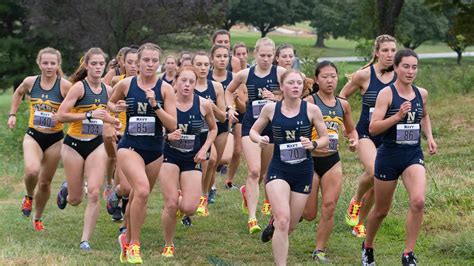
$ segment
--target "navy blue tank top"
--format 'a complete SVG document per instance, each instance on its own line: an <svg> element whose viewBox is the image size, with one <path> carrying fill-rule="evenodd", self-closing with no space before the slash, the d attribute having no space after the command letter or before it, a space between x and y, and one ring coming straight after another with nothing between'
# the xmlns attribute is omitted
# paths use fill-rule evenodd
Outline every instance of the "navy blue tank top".
<svg viewBox="0 0 474 266"><path fill-rule="evenodd" d="M373 65L370 65L370 81L367 90L362 97L362 105L360 118L358 123L364 123L368 129L370 121L371 116L375 106L376 99L380 91L387 86L393 83L397 78L395 73L392 80L387 83L384 83L379 80L377 76Z"/></svg>
<svg viewBox="0 0 474 266"><path fill-rule="evenodd" d="M391 146L420 146L421 127L420 123L423 115L423 101L420 92L416 86L412 85L412 88L415 93L415 97L411 101L411 109L407 114L404 119L388 129L382 139L384 145ZM394 115L399 111L401 104L407 100L399 96L399 95L393 83L390 86L392 94L392 102L385 115L385 119L386 119Z"/></svg>
<svg viewBox="0 0 474 266"><path fill-rule="evenodd" d="M217 103L217 98L214 87L212 81L208 79L207 82L207 89L203 91L199 91L196 89L195 88L194 93L206 99L211 99L216 105Z"/></svg>
<svg viewBox="0 0 474 266"><path fill-rule="evenodd" d="M204 123L204 119L201 113L200 108L200 103L199 96L193 93L193 104L187 111L182 111L177 108L177 121L178 129L181 129L181 139L176 141L170 141L166 142L165 147L165 152L177 154L180 158L187 159L193 158L197 152L198 152L202 145L200 138L201 131Z"/></svg>
<svg viewBox="0 0 474 266"><path fill-rule="evenodd" d="M246 107L246 112L244 118L244 120L251 122L252 126L260 114L261 110L266 102L262 96L262 90L266 89L272 92L280 90L278 79L277 70L277 66L272 65L270 73L264 77L259 77L255 75L255 66L250 67L248 77L246 83L248 94L248 101Z"/></svg>
<svg viewBox="0 0 474 266"><path fill-rule="evenodd" d="M173 81L174 80L168 80L166 77L166 73L163 74L161 79L171 85L172 85Z"/></svg>
<svg viewBox="0 0 474 266"><path fill-rule="evenodd" d="M218 81L213 78L213 72L214 71L210 70L208 75L208 79L211 80L218 82L220 82L222 85L224 90L224 92L232 80L233 78L232 72L231 71L227 71L226 79L223 81Z"/></svg>
<svg viewBox="0 0 474 266"><path fill-rule="evenodd" d="M127 124L124 137L120 140L135 148L145 150L162 150L163 142L162 124L149 102L144 91L137 85L137 77L133 77L130 84L129 90L126 97L127 109L126 113L127 119ZM156 101L163 107L163 101L161 91L163 81L159 79L153 89L155 93Z"/></svg>
<svg viewBox="0 0 474 266"><path fill-rule="evenodd" d="M305 149L302 145L300 140L300 136L306 137L310 139L311 137L312 124L307 115L307 101L301 101L299 113L296 116L289 118L281 113L282 102L280 101L276 103L274 114L271 123L273 134L274 144L274 151L272 160L272 164L280 165L285 171L288 167L297 168L302 166L300 165L312 164L311 155L310 151Z"/></svg>

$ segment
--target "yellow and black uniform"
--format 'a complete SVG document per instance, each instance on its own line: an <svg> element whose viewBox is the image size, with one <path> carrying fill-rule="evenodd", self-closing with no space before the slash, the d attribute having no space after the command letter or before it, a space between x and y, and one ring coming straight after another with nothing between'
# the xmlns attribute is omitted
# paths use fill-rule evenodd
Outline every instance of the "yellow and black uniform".
<svg viewBox="0 0 474 266"><path fill-rule="evenodd" d="M121 126L120 131L119 129L120 136L123 136L125 132L125 130L127 123L127 118L125 110L124 112L119 112L118 114L114 113L115 117L119 119ZM125 75L120 75L119 77L119 81L125 79Z"/></svg>
<svg viewBox="0 0 474 266"><path fill-rule="evenodd" d="M64 144L68 145L78 152L82 156L84 160L101 144L103 143L102 133L103 129L103 121L99 119L87 119L84 114L84 119L79 121L75 121L71 123L66 136L64 140ZM97 94L92 91L86 80L82 80L84 91L84 95L81 99L77 101L71 112L74 113L84 113L98 109L106 109L108 98L107 90L105 84L101 83L101 92Z"/></svg>
<svg viewBox="0 0 474 266"><path fill-rule="evenodd" d="M342 129L343 123L344 111L340 101L337 97L335 99L337 103L333 106L327 106L320 98L315 92L313 95L314 102L320 109L325 123L327 128L329 139L329 144L328 149L330 155L321 157L317 157L313 156L314 170L320 178L329 170L336 164L340 161L339 152L338 154L339 144L339 129ZM316 130L313 128L312 137L312 141L318 138Z"/></svg>
<svg viewBox="0 0 474 266"><path fill-rule="evenodd" d="M41 87L41 76L38 76L30 92L30 113L28 127L26 134L30 135L39 145L43 152L51 146L62 139L64 135L63 132L63 123L58 123L53 121L52 116L58 109L63 99L60 88L61 78L58 78L51 89L46 90Z"/></svg>

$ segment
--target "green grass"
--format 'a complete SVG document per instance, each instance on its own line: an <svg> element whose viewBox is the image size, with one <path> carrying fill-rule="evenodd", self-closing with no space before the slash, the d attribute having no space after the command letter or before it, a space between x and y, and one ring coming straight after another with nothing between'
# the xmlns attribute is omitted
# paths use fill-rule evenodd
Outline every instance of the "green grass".
<svg viewBox="0 0 474 266"><path fill-rule="evenodd" d="M426 155L427 179L426 209L424 222L417 244L416 253L419 261L425 265L472 265L474 259L473 198L472 194L474 183L474 107L473 82L461 81L462 76L467 79L474 76L472 60L466 61L463 68L457 67L453 60L427 60L422 62L417 83L431 92L429 105L434 134L439 147L439 154L435 156ZM21 216L19 210L21 198L24 192L22 181L23 164L21 142L26 123L26 106L22 105L18 118L18 128L7 131L5 118L1 121L0 162L0 230L3 247L0 252L0 265L39 264L89 265L118 264L118 246L116 242L118 225L110 221L103 202L96 230L91 240L93 251L89 253L80 252L78 248L82 230L83 217L86 201L79 207L68 206L63 212L55 206L55 195L64 177L63 169L59 168L53 181L52 197L47 206L44 218L46 233L37 233L33 231L30 220ZM178 224L175 243L177 258L165 261L160 257L163 241L160 219L162 199L157 185L153 191L148 207L148 214L142 233L141 244L145 263L155 265L168 264L189 265L272 264L271 243L262 244L257 236L249 236L246 229L246 218L240 211L240 192L224 190L220 181L217 203L210 206L210 216L206 218L195 218L193 227L187 229ZM363 171L356 155L347 151L347 145L343 144L341 155L345 177L342 193L337 209L334 229L327 247L327 253L336 264L359 264L361 240L351 236L349 227L344 224L344 211L357 186L356 177ZM395 196L393 207L377 235L376 259L380 265L398 265L404 245L404 223L408 204L406 191L400 183ZM310 254L314 247L314 237L316 222L302 222L290 238L289 264L313 264ZM0 95L0 113L8 114L11 92ZM360 64L340 64L340 86L344 83L341 75L359 68ZM355 96L350 99L356 122L360 111L360 96ZM243 166L239 172L236 182L242 184L246 173ZM258 214L262 226L269 219Z"/></svg>

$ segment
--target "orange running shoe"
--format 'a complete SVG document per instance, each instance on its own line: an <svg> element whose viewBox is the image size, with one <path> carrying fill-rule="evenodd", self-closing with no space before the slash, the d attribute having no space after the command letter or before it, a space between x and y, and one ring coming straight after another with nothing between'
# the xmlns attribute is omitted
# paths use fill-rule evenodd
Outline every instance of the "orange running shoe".
<svg viewBox="0 0 474 266"><path fill-rule="evenodd" d="M174 256L174 251L175 253L174 246L175 245L171 245L169 246L165 246L161 254L161 256L165 257L166 258L173 258Z"/></svg>
<svg viewBox="0 0 474 266"><path fill-rule="evenodd" d="M127 263L128 259L127 258L127 254L128 244L126 241L126 234L120 234L118 238L118 242L120 246L121 251L120 254L120 262L123 263Z"/></svg>
<svg viewBox="0 0 474 266"><path fill-rule="evenodd" d="M271 213L271 205L268 199L265 199L263 204L262 206L261 213L264 215L270 215Z"/></svg>
<svg viewBox="0 0 474 266"><path fill-rule="evenodd" d="M140 254L140 244L138 243L133 243L127 247L127 252L126 254L127 258L127 262L131 264L142 264L143 262L143 261Z"/></svg>
<svg viewBox="0 0 474 266"><path fill-rule="evenodd" d="M364 225L362 224L358 224L360 225L355 226L352 231L352 234L357 237L360 238L362 238L366 236L366 230Z"/></svg>
<svg viewBox="0 0 474 266"><path fill-rule="evenodd" d="M208 202L208 201L207 197L201 195L200 200L198 207L196 211L197 215L200 216L204 217L209 215L208 206L207 208Z"/></svg>
<svg viewBox="0 0 474 266"><path fill-rule="evenodd" d="M27 195L26 194L23 198L22 203L21 210L24 216L29 217L31 213L32 209L32 204L33 198Z"/></svg>
<svg viewBox="0 0 474 266"><path fill-rule="evenodd" d="M362 206L362 202L359 202L352 198L348 209L347 210L346 216L345 218L346 224L347 224L352 227L356 226L359 222L359 217L360 209Z"/></svg>
<svg viewBox="0 0 474 266"><path fill-rule="evenodd" d="M256 218L251 218L253 219L248 220L248 226L249 232L250 234L254 234L260 232L262 230L260 226L257 223L257 222Z"/></svg>
<svg viewBox="0 0 474 266"><path fill-rule="evenodd" d="M33 222L33 226L35 230L35 231L39 231L39 232L44 230L44 226L41 220L39 219L34 219Z"/></svg>

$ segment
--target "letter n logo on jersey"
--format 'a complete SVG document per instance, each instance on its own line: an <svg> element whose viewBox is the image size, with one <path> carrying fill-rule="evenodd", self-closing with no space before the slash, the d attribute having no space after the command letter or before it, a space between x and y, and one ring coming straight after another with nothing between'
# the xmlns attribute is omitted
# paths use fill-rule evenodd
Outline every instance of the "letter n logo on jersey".
<svg viewBox="0 0 474 266"><path fill-rule="evenodd" d="M136 107L138 107L137 110L138 108L137 112L141 114L146 114L147 108L148 103L138 102L138 106Z"/></svg>
<svg viewBox="0 0 474 266"><path fill-rule="evenodd" d="M416 112L408 112L407 114L408 118L407 116L407 122L414 122L415 120L415 118Z"/></svg>
<svg viewBox="0 0 474 266"><path fill-rule="evenodd" d="M188 124L178 124L179 130L180 128L182 133L183 133L187 132Z"/></svg>
<svg viewBox="0 0 474 266"><path fill-rule="evenodd" d="M287 141L291 141L295 140L296 136L296 131L294 130L285 130L286 135L286 139Z"/></svg>

